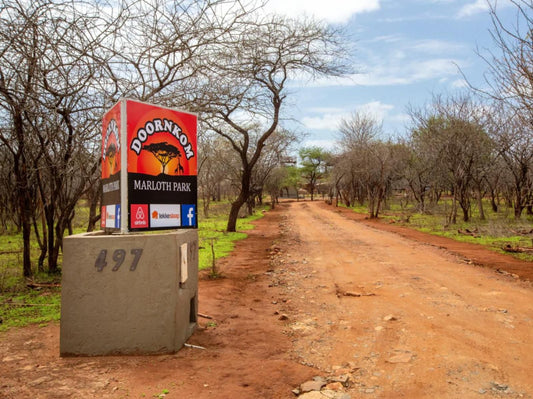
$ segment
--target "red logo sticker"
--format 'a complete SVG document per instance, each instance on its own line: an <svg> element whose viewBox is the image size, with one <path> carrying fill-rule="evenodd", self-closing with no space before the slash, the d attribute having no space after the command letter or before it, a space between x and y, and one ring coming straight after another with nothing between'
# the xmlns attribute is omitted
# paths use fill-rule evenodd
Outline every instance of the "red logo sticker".
<svg viewBox="0 0 533 399"><path fill-rule="evenodd" d="M104 204L101 209L101 217L100 222L101 220L101 226L102 228L106 228L106 207Z"/></svg>
<svg viewBox="0 0 533 399"><path fill-rule="evenodd" d="M131 204L130 209L131 227L132 229L141 228L148 228L149 224L148 222L149 218L148 205L146 204Z"/></svg>

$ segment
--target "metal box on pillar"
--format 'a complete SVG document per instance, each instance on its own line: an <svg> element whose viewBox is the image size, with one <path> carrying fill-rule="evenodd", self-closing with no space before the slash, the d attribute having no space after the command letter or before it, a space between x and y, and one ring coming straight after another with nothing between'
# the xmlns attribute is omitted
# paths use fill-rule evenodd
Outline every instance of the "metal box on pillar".
<svg viewBox="0 0 533 399"><path fill-rule="evenodd" d="M61 355L91 355L176 352L196 329L198 297L197 172L197 115L123 98L104 115L102 129L102 186L101 231L66 237L64 241L60 351ZM174 230L163 232L144 233L151 230Z"/></svg>

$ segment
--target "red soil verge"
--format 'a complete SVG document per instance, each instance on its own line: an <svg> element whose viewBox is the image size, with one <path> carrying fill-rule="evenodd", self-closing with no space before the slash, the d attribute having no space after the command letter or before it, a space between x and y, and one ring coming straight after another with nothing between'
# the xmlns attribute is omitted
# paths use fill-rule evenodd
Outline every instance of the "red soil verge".
<svg viewBox="0 0 533 399"><path fill-rule="evenodd" d="M387 223L381 219L370 219L365 215L357 213L350 209L342 207L336 207L335 211L350 219L378 229L399 234L403 237L408 238L423 243L445 249L464 258L465 262L480 266L491 268L500 272L513 274L518 276L523 280L533 281L533 262L524 261L513 257L510 255L502 254L488 250L486 247L478 244L460 242L449 238L437 236L422 232L400 225ZM321 203L323 208L333 209L333 207L325 203Z"/></svg>

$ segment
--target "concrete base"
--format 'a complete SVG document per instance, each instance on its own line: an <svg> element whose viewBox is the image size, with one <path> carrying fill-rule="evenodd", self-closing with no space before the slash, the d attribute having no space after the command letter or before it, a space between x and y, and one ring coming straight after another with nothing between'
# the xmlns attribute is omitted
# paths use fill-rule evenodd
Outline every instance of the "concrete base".
<svg viewBox="0 0 533 399"><path fill-rule="evenodd" d="M63 244L62 297L60 339L60 356L80 355L139 354L172 353L180 349L196 328L198 301L198 236L196 230L182 230L158 234L105 235L101 232L70 236L65 238Z"/></svg>

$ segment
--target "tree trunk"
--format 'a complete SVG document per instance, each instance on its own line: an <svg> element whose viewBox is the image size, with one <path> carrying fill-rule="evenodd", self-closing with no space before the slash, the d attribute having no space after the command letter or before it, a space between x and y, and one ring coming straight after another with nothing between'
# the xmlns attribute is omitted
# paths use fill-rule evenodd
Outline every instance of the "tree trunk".
<svg viewBox="0 0 533 399"><path fill-rule="evenodd" d="M452 202L452 207L450 219L451 224L456 224L457 216L457 201L455 195L456 194L454 194Z"/></svg>
<svg viewBox="0 0 533 399"><path fill-rule="evenodd" d="M31 184L28 169L29 165L26 159L25 151L25 137L21 111L17 109L13 118L14 132L16 136L16 142L18 146L17 151L13 153L14 169L16 193L18 200L18 211L23 240L23 276L28 277L32 276L30 242L32 223L32 217Z"/></svg>
<svg viewBox="0 0 533 399"><path fill-rule="evenodd" d="M95 230L96 218L96 203L91 202L90 204L89 211L89 219L87 227L87 232L91 232Z"/></svg>
<svg viewBox="0 0 533 399"><path fill-rule="evenodd" d="M241 209L242 205L246 203L249 198L251 194L250 185L251 187L252 166L248 165L243 167L241 179L241 183L240 192L237 198L231 205L230 213L228 219L227 228L227 232L236 232L236 225L240 209Z"/></svg>
<svg viewBox="0 0 533 399"><path fill-rule="evenodd" d="M272 193L270 193L271 199L271 209L273 210L275 209L276 199L276 195Z"/></svg>
<svg viewBox="0 0 533 399"><path fill-rule="evenodd" d="M252 194L250 197L249 195L247 202L246 200L247 206L247 215L250 216L253 214L253 210L255 205L255 198Z"/></svg>
<svg viewBox="0 0 533 399"><path fill-rule="evenodd" d="M514 218L518 220L519 219L521 218L522 210L523 212L523 207L522 203L523 201L521 193L521 189L518 187L516 187L516 192L514 208Z"/></svg>
<svg viewBox="0 0 533 399"><path fill-rule="evenodd" d="M55 242L53 243L53 247L49 254L48 270L48 274L56 274L59 272L58 263L59 255L62 245L64 233L69 223L72 220L70 216L67 221L62 218L58 220L55 226Z"/></svg>
<svg viewBox="0 0 533 399"><path fill-rule="evenodd" d="M18 202L23 241L23 277L31 277L33 273L31 266L31 240L32 218L32 207L27 186L29 183L25 171L21 173L16 173L16 175Z"/></svg>
<svg viewBox="0 0 533 399"><path fill-rule="evenodd" d="M47 234L46 221L44 213L44 210L41 210L42 239L38 227L37 222L34 215L33 221L34 229L35 236L41 251L38 260L38 272L44 272L44 263L46 258L47 252Z"/></svg>
<svg viewBox="0 0 533 399"><path fill-rule="evenodd" d="M484 212L483 203L482 198L483 200L483 196L479 187L477 190L477 195L479 214L480 220L485 220L485 216Z"/></svg>
<svg viewBox="0 0 533 399"><path fill-rule="evenodd" d="M31 234L31 227L30 218L28 214L23 217L22 224L23 246L23 277L31 277L33 273L31 267L31 257L30 248L31 244L30 240ZM23 211L24 214L28 212Z"/></svg>
<svg viewBox="0 0 533 399"><path fill-rule="evenodd" d="M517 220L521 218L522 210L522 208L517 204L515 204L514 211L514 218Z"/></svg>
<svg viewBox="0 0 533 399"><path fill-rule="evenodd" d="M45 209L46 221L48 233L48 273L50 274L55 272L56 266L53 262L57 261L57 256L54 256L54 243L55 239L54 218L54 209L53 204L48 204L43 208Z"/></svg>
<svg viewBox="0 0 533 399"><path fill-rule="evenodd" d="M469 211L467 207L462 207L463 215L463 220L464 222L468 222L469 220Z"/></svg>
<svg viewBox="0 0 533 399"><path fill-rule="evenodd" d="M204 197L203 206L203 210L204 216L205 218L209 218L209 210L210 200L210 196L208 193L208 195Z"/></svg>
<svg viewBox="0 0 533 399"><path fill-rule="evenodd" d="M230 213L228 219L227 228L227 232L236 232L236 225L240 209L241 209L242 205L246 202L242 194L239 195L239 196L231 205Z"/></svg>
<svg viewBox="0 0 533 399"><path fill-rule="evenodd" d="M495 190L491 188L490 191L491 201L491 205L493 212L497 213L498 211L498 205L496 201L496 197Z"/></svg>
<svg viewBox="0 0 533 399"><path fill-rule="evenodd" d="M97 214L98 206L100 202L100 197L102 192L101 187L101 179L98 185L100 188L95 193L94 190L89 190L88 194L89 208L89 220L87 228L87 232L91 232L95 230L96 226L96 222L100 219L99 215Z"/></svg>

